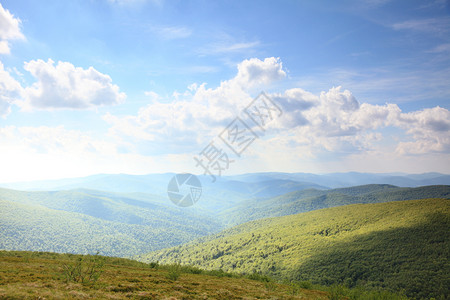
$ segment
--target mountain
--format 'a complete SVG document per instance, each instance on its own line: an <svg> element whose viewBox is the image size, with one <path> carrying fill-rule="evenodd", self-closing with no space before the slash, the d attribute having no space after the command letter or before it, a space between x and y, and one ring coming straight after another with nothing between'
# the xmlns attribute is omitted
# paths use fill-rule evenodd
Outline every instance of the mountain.
<svg viewBox="0 0 450 300"><path fill-rule="evenodd" d="M237 206L243 201L267 199L282 195L291 192L309 189L324 190L370 184L387 184L406 187L415 187L427 185L450 185L450 176L438 173L410 174L394 173L382 174L360 173L355 172L324 174L269 172L265 173L252 173L218 177L214 183L208 175L198 175L202 185L202 196L193 208L216 215ZM139 194L145 198L150 197L154 199L160 199L162 204L168 201L167 192L168 183L175 174L170 172L161 174L136 175L122 174L101 174L77 178L28 182L6 183L0 184L0 187L11 189L33 191L57 191L81 189L99 190L135 196Z"/></svg>
<svg viewBox="0 0 450 300"><path fill-rule="evenodd" d="M359 203L371 203L426 198L431 197L450 198L450 186L432 186L416 188L401 188L389 185L370 185L329 190L310 189L308 184L285 180L277 180L249 183L231 181L219 182L215 195L211 189L204 200L204 204L186 208L175 207L166 197L142 193L117 193L83 189L63 191L18 191L0 188L0 238L0 249L90 253L101 250L104 255L127 256L134 255L185 243L199 237L213 233L230 226L262 218L289 215L324 208ZM307 188L271 198L267 196L287 190ZM267 197L246 199L243 195L258 195Z"/></svg>
<svg viewBox="0 0 450 300"><path fill-rule="evenodd" d="M251 173L219 177L213 184L209 176L198 176L201 180L203 186L213 189L237 192L246 196L262 196L260 195L252 195L251 191L256 189L250 188L249 183L261 184L277 180L300 183L305 188L314 188L319 189L338 188L370 184L388 184L405 187L415 187L429 185L450 185L450 175L435 173L414 174L392 173L381 174L352 172L344 173L315 174L307 173L293 173L268 172L264 173ZM124 174L101 174L78 178L10 183L1 183L0 187L21 190L65 190L82 188L122 193L139 192L166 196L167 185L175 173L164 173L162 174L134 175ZM289 191L284 190L280 195Z"/></svg>
<svg viewBox="0 0 450 300"><path fill-rule="evenodd" d="M83 189L98 190L124 194L137 193L146 194L145 197L158 198L163 198L168 202L167 193L167 187L170 180L175 174L171 173L163 174L136 175L120 174L102 174L79 178L30 182L8 183L0 185L5 188L20 190L37 191L59 191L77 189ZM313 183L288 180L281 180L275 179L266 181L250 183L228 179L225 177L218 178L216 182L212 182L208 176L199 176L203 188L201 200L197 203L196 208L202 210L209 210L211 213L229 208L241 201L246 199L258 197L271 197L281 195L287 192L309 188L324 189L328 188Z"/></svg>
<svg viewBox="0 0 450 300"><path fill-rule="evenodd" d="M187 244L135 257L144 262L178 263L192 265L207 269L218 269L246 274L255 273L267 274L279 279L302 281L306 280L327 285L335 283L372 288L385 288L395 291L404 290L409 297L445 299L450 293L450 265L449 261L450 237L448 233L450 226L450 199L424 199L371 204L356 204L324 209L293 215L263 219L242 224L212 236L202 238Z"/></svg>
<svg viewBox="0 0 450 300"><path fill-rule="evenodd" d="M217 232L224 227L211 216L202 213L198 210L177 208L170 203L162 204L160 199L147 196L144 201L142 194L128 195L82 189L66 191L40 192L27 192L4 189L0 189L0 249L46 251L80 253L94 253L99 250L103 255L122 256L129 256L187 242L195 238Z"/></svg>
<svg viewBox="0 0 450 300"><path fill-rule="evenodd" d="M372 184L367 185L327 190L308 189L287 193L283 195L267 199L251 199L242 201L233 207L220 213L220 215L227 225L235 225L254 220L270 217L290 215L324 208L361 203L373 203L430 198L441 198L445 199L450 198L450 186L428 186L413 188L401 188L396 186L383 184Z"/></svg>
<svg viewBox="0 0 450 300"><path fill-rule="evenodd" d="M450 185L450 175L435 173L412 174L396 173L361 173L357 172L337 173L320 174L302 173L290 173L269 172L265 173L251 173L225 177L228 179L250 182L266 181L275 179L290 180L300 182L307 182L330 188L337 188L371 184L388 184L405 187L415 187L429 185Z"/></svg>
<svg viewBox="0 0 450 300"><path fill-rule="evenodd" d="M173 177L174 173L167 173L163 174L134 175L124 174L101 174L77 178L73 178L53 180L46 180L26 182L6 183L0 185L2 187L11 189L22 190L47 191L54 190L66 190L83 188L86 189L99 190L122 193L139 192L161 195L162 194L166 194L168 181Z"/></svg>

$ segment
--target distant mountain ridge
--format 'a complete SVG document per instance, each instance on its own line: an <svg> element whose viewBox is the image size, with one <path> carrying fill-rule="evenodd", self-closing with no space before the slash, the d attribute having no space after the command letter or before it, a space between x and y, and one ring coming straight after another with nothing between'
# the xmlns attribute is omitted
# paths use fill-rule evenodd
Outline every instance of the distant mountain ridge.
<svg viewBox="0 0 450 300"><path fill-rule="evenodd" d="M323 174L269 172L265 173L252 173L218 177L216 182L212 182L211 177L204 175L198 176L202 184L202 194L200 201L196 203L195 208L215 213L233 208L239 203L251 199L268 199L291 192L309 189L323 190L369 184L387 184L405 187L416 187L426 185L450 185L450 176L438 173L410 174L402 174L398 173L386 174L356 173L358 172ZM84 177L55 180L48 180L32 182L6 183L0 185L2 187L10 189L36 191L56 191L80 189L87 189L129 194L150 194L153 199L158 198L162 201L167 200L167 186L174 173L165 173L161 174L136 175L122 174L101 174Z"/></svg>
<svg viewBox="0 0 450 300"><path fill-rule="evenodd" d="M343 173L316 174L308 173L296 173L267 172L263 173L249 173L245 174L219 177L217 183L212 184L209 176L199 176L204 186L220 186L227 183L231 186L233 181L237 184L244 183L256 183L267 182L275 180L285 180L291 182L297 182L317 188L336 188L370 184L389 184L404 187L415 187L427 185L450 185L450 175L438 173L409 174L397 173L388 173L384 174L351 172ZM80 188L85 188L97 190L104 190L114 192L140 192L156 194L165 194L168 182L175 173L163 173L161 174L135 175L123 174L100 174L77 178L9 183L0 183L0 187L22 190L64 190Z"/></svg>
<svg viewBox="0 0 450 300"><path fill-rule="evenodd" d="M394 173L384 173L380 174L374 173L366 173L354 172L321 174L303 173L291 173L269 172L267 173L252 173L233 176L228 176L227 178L249 182L273 179L286 179L296 181L310 182L330 188L336 188L353 186L371 184L389 184L404 187L415 187L429 185L450 185L450 175L433 172L418 174Z"/></svg>
<svg viewBox="0 0 450 300"><path fill-rule="evenodd" d="M439 198L446 199L450 198L450 186L446 185L427 186L412 188L403 188L391 185L383 184L372 184L345 188L325 190L308 189L287 193L283 195L267 199L250 199L243 201L231 208L220 213L220 215L227 225L235 225L258 219L296 214L325 208L355 204L374 203L431 198Z"/></svg>

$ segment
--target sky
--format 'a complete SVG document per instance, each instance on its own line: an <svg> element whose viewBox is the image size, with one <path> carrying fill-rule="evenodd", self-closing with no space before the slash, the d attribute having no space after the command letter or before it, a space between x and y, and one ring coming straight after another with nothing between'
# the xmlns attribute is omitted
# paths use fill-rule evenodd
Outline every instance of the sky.
<svg viewBox="0 0 450 300"><path fill-rule="evenodd" d="M398 172L413 173L436 172L450 174L450 1L391 1L387 0L299 1L84 0L64 1L0 0L0 182L5 182L74 177L103 173L143 174L173 172L225 175L253 172L295 172L322 173L351 171L382 173Z"/></svg>

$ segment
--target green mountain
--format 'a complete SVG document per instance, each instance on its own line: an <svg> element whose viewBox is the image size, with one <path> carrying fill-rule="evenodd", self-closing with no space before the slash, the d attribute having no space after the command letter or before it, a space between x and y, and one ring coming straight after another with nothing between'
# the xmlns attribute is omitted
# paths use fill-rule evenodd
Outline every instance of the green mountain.
<svg viewBox="0 0 450 300"><path fill-rule="evenodd" d="M45 251L80 253L94 253L99 250L103 255L122 256L130 256L187 242L193 239L219 231L223 227L215 219L197 211L179 208L169 204L163 205L159 199L145 198L140 194L127 196L119 194L87 190L81 190L46 192L28 192L0 189L0 249L11 250L22 250Z"/></svg>
<svg viewBox="0 0 450 300"><path fill-rule="evenodd" d="M306 189L286 194L278 197L250 200L235 198L222 205L233 208L226 210L211 210L196 206L188 208L179 208L171 204L168 199L160 196L142 193L117 193L80 189L66 191L30 192L0 189L0 249L90 253L98 251L105 255L124 256L136 255L185 243L202 236L216 233L227 226L261 218L286 215L323 208L358 203L365 203L434 197L447 198L450 193L450 186L432 186L416 188L400 188L389 185L368 185L330 190ZM227 188L219 186L218 191L228 190L242 195L246 193L251 194L266 193L267 187L278 187L275 192L279 193L284 189L299 187L299 183L275 180L269 183L257 183L246 186L241 182L235 182Z"/></svg>
<svg viewBox="0 0 450 300"><path fill-rule="evenodd" d="M145 262L158 261L162 263L175 263L188 264L207 269L220 269L227 271L250 274L255 273L267 274L276 278L300 281L308 280L316 283L328 285L334 283L372 288L384 288L396 291L404 290L410 297L445 299L450 293L450 264L449 260L450 238L448 233L450 228L450 201L445 199L425 199L371 204L357 204L323 209L300 214L264 219L243 224L224 231L213 236L201 238L194 242L183 245L138 256L137 259Z"/></svg>
<svg viewBox="0 0 450 300"><path fill-rule="evenodd" d="M282 216L311 211L319 209L353 204L374 203L431 198L441 198L445 199L450 198L450 186L446 185L432 186L426 186L414 188L403 188L391 185L383 184L373 184L327 190L308 189L296 191L272 198L266 199L249 199L241 202L231 208L220 213L220 215L227 225L235 225L250 221L269 217Z"/></svg>

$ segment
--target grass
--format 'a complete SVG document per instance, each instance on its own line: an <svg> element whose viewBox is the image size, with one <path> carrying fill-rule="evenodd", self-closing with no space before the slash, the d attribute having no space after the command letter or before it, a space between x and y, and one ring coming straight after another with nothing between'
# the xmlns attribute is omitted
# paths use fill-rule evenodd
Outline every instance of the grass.
<svg viewBox="0 0 450 300"><path fill-rule="evenodd" d="M148 264L126 259L107 257L87 256L41 252L0 251L0 299L329 299L328 292L304 289L297 289L294 293L291 285L272 282L254 280L218 271L206 271L188 266ZM98 262L100 258L103 264L94 266L93 272L102 272L95 281L67 280L66 266L77 266L81 261L81 269L88 275L93 261Z"/></svg>

